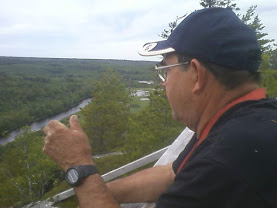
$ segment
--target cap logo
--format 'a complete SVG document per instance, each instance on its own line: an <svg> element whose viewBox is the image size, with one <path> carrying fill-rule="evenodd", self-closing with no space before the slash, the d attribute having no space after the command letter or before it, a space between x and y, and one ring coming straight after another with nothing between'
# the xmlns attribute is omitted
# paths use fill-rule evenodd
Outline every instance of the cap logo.
<svg viewBox="0 0 277 208"><path fill-rule="evenodd" d="M148 43L144 45L144 50L148 52L152 50L157 44L158 43Z"/></svg>

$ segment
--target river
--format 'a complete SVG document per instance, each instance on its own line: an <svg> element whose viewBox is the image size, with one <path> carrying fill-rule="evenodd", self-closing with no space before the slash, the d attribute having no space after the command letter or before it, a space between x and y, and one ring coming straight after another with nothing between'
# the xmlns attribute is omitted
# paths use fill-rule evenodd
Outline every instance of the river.
<svg viewBox="0 0 277 208"><path fill-rule="evenodd" d="M89 103L91 99L84 99L79 105L72 108L66 111L53 116L47 118L39 121L34 122L30 125L31 129L31 131L35 131L40 130L40 129L48 124L50 120L61 120L61 119L69 116L81 110L79 109L85 106ZM18 129L13 131L12 131L5 137L0 137L0 144L4 145L14 140L16 136L22 132L23 132L23 129Z"/></svg>

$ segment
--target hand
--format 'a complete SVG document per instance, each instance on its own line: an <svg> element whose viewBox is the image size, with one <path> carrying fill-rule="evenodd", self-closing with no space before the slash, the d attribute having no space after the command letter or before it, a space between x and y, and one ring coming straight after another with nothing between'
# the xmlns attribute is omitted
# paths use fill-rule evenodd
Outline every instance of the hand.
<svg viewBox="0 0 277 208"><path fill-rule="evenodd" d="M91 147L88 138L82 129L79 123L77 116L75 115L70 117L70 128L68 128L57 120L53 120L49 122L49 123L43 130L46 135L44 142L44 146L43 151L51 158L65 171L70 167L76 165L86 165L93 164L91 153Z"/></svg>

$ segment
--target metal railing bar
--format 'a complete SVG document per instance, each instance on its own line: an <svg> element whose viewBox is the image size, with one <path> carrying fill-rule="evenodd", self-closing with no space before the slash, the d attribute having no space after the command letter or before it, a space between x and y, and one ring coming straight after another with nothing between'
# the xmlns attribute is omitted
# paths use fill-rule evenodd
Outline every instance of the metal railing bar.
<svg viewBox="0 0 277 208"><path fill-rule="evenodd" d="M118 177L125 174L130 172L141 167L157 160L158 160L169 147L170 146L168 146L164 148L148 155L139 159L128 164L111 171L103 175L102 176L103 180L106 182Z"/></svg>
<svg viewBox="0 0 277 208"><path fill-rule="evenodd" d="M170 146L168 146L148 155L130 163L111 171L103 175L102 176L103 180L106 182L116 178L120 176L130 172L143 166L155 161L159 159ZM75 195L74 189L72 188L70 189L65 191L58 194L53 197L53 201L55 202L59 202L68 198L74 195Z"/></svg>

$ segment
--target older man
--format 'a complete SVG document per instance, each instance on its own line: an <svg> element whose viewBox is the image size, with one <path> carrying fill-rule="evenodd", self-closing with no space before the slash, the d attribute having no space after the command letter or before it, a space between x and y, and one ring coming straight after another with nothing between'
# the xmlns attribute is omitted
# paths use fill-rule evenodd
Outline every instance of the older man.
<svg viewBox="0 0 277 208"><path fill-rule="evenodd" d="M163 60L155 67L162 81L172 110L173 117L195 131L194 136L184 150L173 164L151 168L128 177L105 184L98 173L91 158L91 150L87 137L80 126L76 116L71 116L69 129L57 121L51 121L44 131L46 133L44 151L66 171L66 180L74 186L81 207L119 207L119 203L130 202L155 201L158 208L169 207L177 208L182 207L221 207L252 208L277 207L277 165L275 161L277 157L277 104L276 99L267 99L265 89L259 88L259 76L260 53L255 33L240 21L231 10L220 8L210 8L197 11L188 16L173 32L167 40L163 41L147 43L139 53L146 56L157 55L163 55Z"/></svg>

